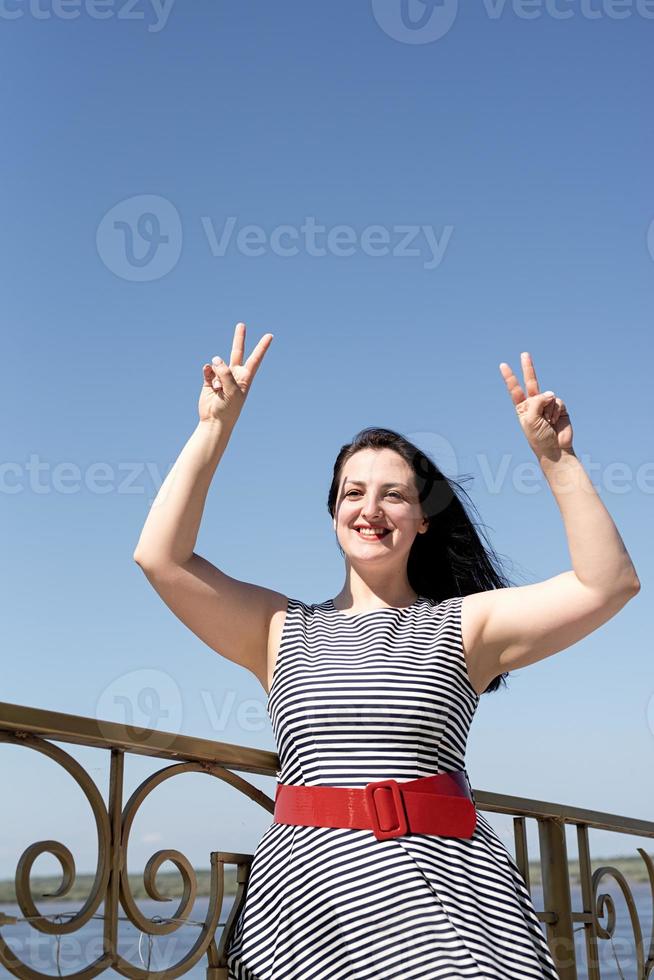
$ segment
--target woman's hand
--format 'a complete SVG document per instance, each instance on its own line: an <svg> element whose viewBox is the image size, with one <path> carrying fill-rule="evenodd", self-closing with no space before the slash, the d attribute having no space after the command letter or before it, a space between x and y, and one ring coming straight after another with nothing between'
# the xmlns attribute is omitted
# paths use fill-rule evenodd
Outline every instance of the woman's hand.
<svg viewBox="0 0 654 980"><path fill-rule="evenodd" d="M263 335L243 366L244 346L246 328L244 323L238 323L235 328L229 364L214 356L212 363L203 365L204 383L200 394L198 408L201 421L225 420L232 425L239 416L253 379L273 338L271 333Z"/></svg>
<svg viewBox="0 0 654 980"><path fill-rule="evenodd" d="M499 367L517 411L518 419L530 446L538 458L547 457L551 459L558 459L562 452L572 452L572 425L564 402L551 391L540 393L532 359L529 353L525 352L520 355L526 391L526 395L507 362L501 362Z"/></svg>

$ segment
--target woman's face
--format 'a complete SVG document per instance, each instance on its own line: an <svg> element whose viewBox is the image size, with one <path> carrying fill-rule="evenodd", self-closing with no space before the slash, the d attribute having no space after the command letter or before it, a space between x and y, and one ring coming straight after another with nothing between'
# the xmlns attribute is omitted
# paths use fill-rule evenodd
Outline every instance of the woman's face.
<svg viewBox="0 0 654 980"><path fill-rule="evenodd" d="M428 524L423 515L415 487L413 471L401 456L391 449L360 449L343 465L333 524L341 547L351 562L370 562L406 559L416 535L427 530ZM360 525L384 528L383 535L366 536L356 529Z"/></svg>

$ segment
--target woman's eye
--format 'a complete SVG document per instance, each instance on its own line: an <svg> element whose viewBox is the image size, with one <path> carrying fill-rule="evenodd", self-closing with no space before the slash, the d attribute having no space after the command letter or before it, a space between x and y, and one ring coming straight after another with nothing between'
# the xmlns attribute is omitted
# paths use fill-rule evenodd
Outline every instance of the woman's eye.
<svg viewBox="0 0 654 980"><path fill-rule="evenodd" d="M347 497L351 494L354 493L358 493L361 491L353 490L349 490L351 491L346 492L345 496ZM388 495L392 495L397 497L401 497L402 496L398 493L394 491L390 491Z"/></svg>

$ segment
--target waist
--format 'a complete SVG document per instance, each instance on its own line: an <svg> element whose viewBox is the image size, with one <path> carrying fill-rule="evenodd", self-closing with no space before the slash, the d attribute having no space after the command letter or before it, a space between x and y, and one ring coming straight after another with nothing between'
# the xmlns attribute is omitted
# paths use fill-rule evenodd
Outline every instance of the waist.
<svg viewBox="0 0 654 980"><path fill-rule="evenodd" d="M278 783L275 795L274 823L340 828L371 829L377 839L382 840L414 833L432 834L450 837L471 838L476 825L477 814L464 770L458 770L401 782L391 779L370 782L363 788L294 785Z"/></svg>

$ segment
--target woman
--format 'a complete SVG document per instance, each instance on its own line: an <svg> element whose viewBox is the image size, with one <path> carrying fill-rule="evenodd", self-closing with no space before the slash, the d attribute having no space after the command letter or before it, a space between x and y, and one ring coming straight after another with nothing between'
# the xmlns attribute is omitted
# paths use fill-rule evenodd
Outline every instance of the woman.
<svg viewBox="0 0 654 980"><path fill-rule="evenodd" d="M179 618L218 653L250 670L264 686L280 760L274 820L259 842L251 868L246 900L228 948L229 977L239 980L378 980L382 978L557 978L556 969L519 868L488 822L476 809L464 761L468 731L482 693L498 690L508 673L564 650L604 624L640 589L637 575L617 530L572 449L572 427L564 403L551 392L540 393L530 356L521 355L526 393L506 363L500 366L524 433L553 492L564 521L573 568L536 584L509 588L482 543L453 485L418 448L391 430L367 428L339 452L327 503L346 568L344 586L335 598L312 604L230 577L193 551L209 485L273 335L265 334L244 365L245 325L236 326L229 365L217 358L204 366L198 425L154 500L134 556L157 591Z"/></svg>

